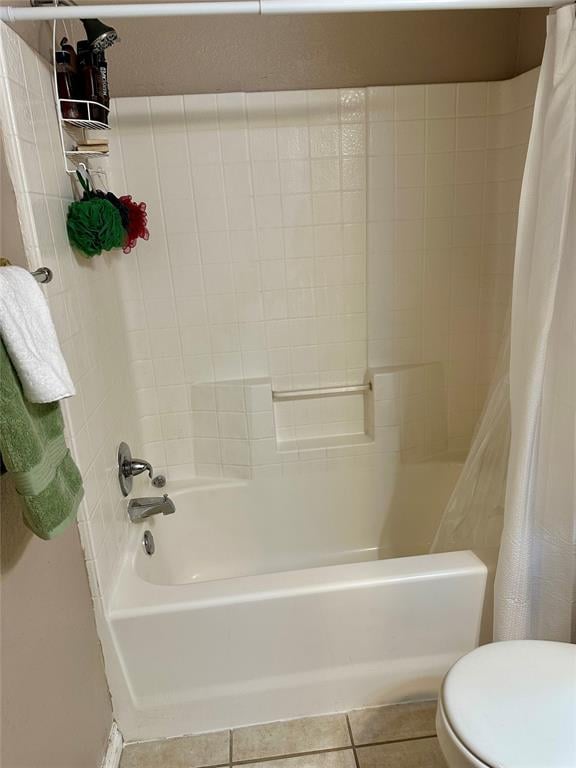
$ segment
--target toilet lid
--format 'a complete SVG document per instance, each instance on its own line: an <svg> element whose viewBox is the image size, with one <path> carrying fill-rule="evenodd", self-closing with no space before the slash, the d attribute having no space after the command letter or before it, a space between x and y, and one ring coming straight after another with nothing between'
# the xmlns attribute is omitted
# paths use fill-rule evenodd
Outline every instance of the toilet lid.
<svg viewBox="0 0 576 768"><path fill-rule="evenodd" d="M495 643L478 648L458 661L447 674L443 685L442 698L445 714L457 737L469 751L491 768L576 768L576 645L542 641L511 641Z"/></svg>

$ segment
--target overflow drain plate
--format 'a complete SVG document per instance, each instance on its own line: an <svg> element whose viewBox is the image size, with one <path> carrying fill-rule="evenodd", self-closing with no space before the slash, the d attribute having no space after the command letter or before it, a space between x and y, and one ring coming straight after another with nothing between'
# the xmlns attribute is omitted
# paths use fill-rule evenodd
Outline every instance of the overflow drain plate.
<svg viewBox="0 0 576 768"><path fill-rule="evenodd" d="M153 534L149 529L144 532L142 543L143 548L146 554L150 556L154 554L155 550L155 544Z"/></svg>

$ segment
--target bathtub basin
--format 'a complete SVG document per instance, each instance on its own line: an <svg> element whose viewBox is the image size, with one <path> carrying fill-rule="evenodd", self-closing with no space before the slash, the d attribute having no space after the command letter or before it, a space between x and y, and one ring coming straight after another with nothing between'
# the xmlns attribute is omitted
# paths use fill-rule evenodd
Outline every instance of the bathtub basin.
<svg viewBox="0 0 576 768"><path fill-rule="evenodd" d="M459 472L459 465L449 462L402 465L390 463L384 466L249 482L198 481L168 488L178 510L173 516L148 520L133 529L131 550L126 559L107 615L126 695L115 701L117 717L127 739L157 738L435 696L443 675L456 659L477 645L486 577L486 566L471 552L426 555L440 515ZM147 527L155 536L156 553L146 556L140 542Z"/></svg>

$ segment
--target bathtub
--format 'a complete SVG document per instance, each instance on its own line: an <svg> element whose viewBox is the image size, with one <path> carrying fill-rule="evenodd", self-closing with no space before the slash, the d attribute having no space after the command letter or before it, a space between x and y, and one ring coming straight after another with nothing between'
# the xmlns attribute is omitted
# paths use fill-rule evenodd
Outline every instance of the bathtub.
<svg viewBox="0 0 576 768"><path fill-rule="evenodd" d="M178 509L175 514L134 525L130 553L123 566L108 612L111 635L128 698L115 710L126 739L160 738L435 696L444 673L457 658L477 645L486 577L486 566L471 552L426 554L442 511L461 467L453 461L403 465L391 462L385 466L329 471L279 479L244 482L200 480L167 488ZM144 552L141 539L147 528L154 536L156 551L151 557Z"/></svg>

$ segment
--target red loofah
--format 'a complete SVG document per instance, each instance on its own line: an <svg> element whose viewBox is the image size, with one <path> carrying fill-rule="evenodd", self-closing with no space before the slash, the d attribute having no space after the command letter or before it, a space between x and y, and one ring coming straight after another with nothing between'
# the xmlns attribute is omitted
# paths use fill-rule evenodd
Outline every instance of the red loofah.
<svg viewBox="0 0 576 768"><path fill-rule="evenodd" d="M124 253L130 253L135 246L138 239L149 240L149 232L147 228L146 202L135 203L130 195L119 197L120 202L124 205L128 213L128 222L127 235L123 250Z"/></svg>

